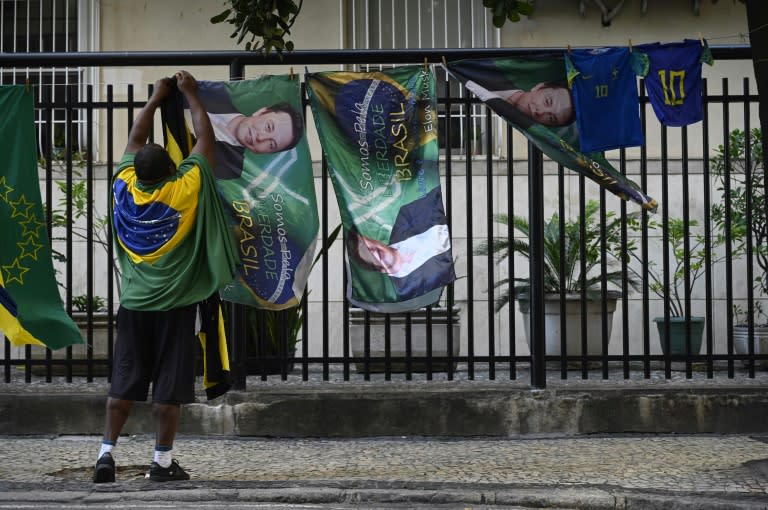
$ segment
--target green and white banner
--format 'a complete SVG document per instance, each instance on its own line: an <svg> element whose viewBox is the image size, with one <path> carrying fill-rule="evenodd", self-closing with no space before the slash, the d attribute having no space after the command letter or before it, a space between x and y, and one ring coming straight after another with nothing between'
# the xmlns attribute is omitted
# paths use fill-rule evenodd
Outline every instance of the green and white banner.
<svg viewBox="0 0 768 510"><path fill-rule="evenodd" d="M303 294L313 259L319 224L311 161L302 113L299 79L295 76L263 76L259 79L227 82L199 81L198 86L199 97L210 117L216 136L216 153L214 166L217 188L225 206L232 231L237 241L240 264L235 281L221 292L222 299L267 309L282 309L297 305Z"/></svg>
<svg viewBox="0 0 768 510"><path fill-rule="evenodd" d="M437 302L445 285L455 280L449 232L443 206L438 165L437 117L434 77L421 66L408 66L377 72L336 72L306 73L307 89L322 147L327 159L344 227L348 279L347 298L352 304L371 311L390 313L414 310Z"/></svg>

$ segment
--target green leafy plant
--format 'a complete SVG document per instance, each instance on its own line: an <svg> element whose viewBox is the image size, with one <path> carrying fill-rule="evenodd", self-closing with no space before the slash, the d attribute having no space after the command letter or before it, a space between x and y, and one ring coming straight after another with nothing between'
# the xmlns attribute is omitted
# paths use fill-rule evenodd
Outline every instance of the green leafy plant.
<svg viewBox="0 0 768 510"><path fill-rule="evenodd" d="M763 311L759 299L768 296L768 214L766 210L766 188L761 130L754 128L748 134L741 130L734 130L729 133L728 146L719 145L712 160L712 170L718 190L723 196L723 201L712 206L712 220L719 235L726 236L726 226L730 226L729 238L731 242L732 257L736 258L747 254L747 236L751 236L752 248L752 255L759 269L756 273L752 282L754 293L752 305L752 313L755 323L768 323L768 317ZM734 305L734 313L738 324L745 324L749 321L749 302L746 306Z"/></svg>
<svg viewBox="0 0 768 510"><path fill-rule="evenodd" d="M664 276L656 260L643 261L636 251L630 252L630 256L634 258L647 273L650 280L649 289L661 299L668 298L670 317L685 317L685 296L690 296L697 281L713 266L725 258L725 254L718 254L717 248L723 245L724 237L713 234L710 239L710 250L711 266L707 267L706 252L707 240L703 233L692 233L689 229L698 227L697 220L688 220L688 229L684 220L679 218L669 218L667 228L667 248L670 258L669 286L665 285ZM647 225L648 231L662 231L663 223L651 219ZM640 232L642 228L641 223L633 219L628 225L634 232ZM648 251L661 254L664 252L664 245ZM690 240L686 250L686 238Z"/></svg>
<svg viewBox="0 0 768 510"><path fill-rule="evenodd" d="M87 180L82 179L81 169L85 166L87 159L87 153L77 150L70 150L68 155L66 149L61 147L62 141L52 150L51 161L51 167L60 172L66 171L68 163L67 158L71 158L73 178L70 188L65 180L55 180L54 182L61 196L52 212L51 225L54 230L52 241L66 241L66 234L62 234L60 229L71 230L73 238L87 242L89 231L87 224L87 218L90 210L92 220L90 232L94 246L100 246L108 257L110 244L109 229L109 218L107 214L103 214L89 201ZM60 262L67 262L67 256L52 246L51 250L53 258ZM118 264L114 263L112 267L119 295L120 289L120 269ZM41 157L38 161L39 167L47 167L47 160ZM67 211L70 200L72 207L72 215L71 219L67 216ZM77 310L77 305L73 303L73 307ZM65 286L59 281L59 286Z"/></svg>
<svg viewBox="0 0 768 510"><path fill-rule="evenodd" d="M483 0L483 6L487 8L491 11L493 25L497 28L501 28L507 20L514 22L519 22L522 16L530 16L533 11L533 5L527 1L515 0Z"/></svg>
<svg viewBox="0 0 768 510"><path fill-rule="evenodd" d="M81 294L83 295L73 296L72 301L72 307L74 312L82 312L84 313L89 311L89 309L95 312L103 312L107 310L107 301L102 297L97 295L90 298L87 294Z"/></svg>
<svg viewBox="0 0 768 510"><path fill-rule="evenodd" d="M236 40L237 45L241 44L246 37L251 37L245 44L245 49L268 53L274 48L278 55L284 51L293 51L294 47L293 42L285 39L302 8L303 0L299 0L298 4L292 0L227 0L224 4L229 6L223 11L209 20L213 24L225 22L234 25L235 30L230 37Z"/></svg>
<svg viewBox="0 0 768 510"><path fill-rule="evenodd" d="M558 293L562 290L568 293L577 293L585 290L590 298L599 298L599 291L603 282L620 289L626 272L617 267L620 261L628 261L628 254L635 250L635 240L628 240L625 246L622 242L622 219L613 212L606 213L606 222L603 228L599 222L599 202L591 200L586 203L583 217L564 221L564 232L560 231L560 217L556 212L544 223L544 293ZM513 224L515 231L521 234L520 238L495 238L490 245L485 241L479 244L474 251L474 255L488 255L490 250L494 255L498 264L505 262L511 254L519 254L528 260L530 253L530 226L526 218L514 215ZM509 278L502 278L493 285L502 291L494 303L497 312L512 300L529 293L530 282L528 278L514 278L511 289ZM494 216L496 223L508 225L509 215L500 214ZM638 280L630 273L627 277L631 288L637 288ZM604 255L610 271L603 274L599 271ZM639 213L630 213L627 220L638 218ZM564 273L560 272L561 260L565 268ZM603 239L605 243L605 255L602 249ZM582 224L585 234L582 238ZM582 248L585 256L582 261Z"/></svg>
<svg viewBox="0 0 768 510"><path fill-rule="evenodd" d="M87 180L75 180L69 188L65 181L58 180L54 182L61 193L57 206L52 211L52 224L53 228L71 229L72 235L76 238L84 241L88 239L89 230L87 224L88 213L92 210L92 222L90 232L93 243L103 249L104 253L108 256L111 241L109 235L109 218L107 214L101 214L88 200ZM118 292L120 292L120 266L116 263L112 266ZM54 258L62 262L66 261L66 256L54 249ZM67 208L71 199L72 215L71 222L67 215ZM66 237L54 234L53 240L64 241ZM81 177L81 172L73 171L77 177Z"/></svg>

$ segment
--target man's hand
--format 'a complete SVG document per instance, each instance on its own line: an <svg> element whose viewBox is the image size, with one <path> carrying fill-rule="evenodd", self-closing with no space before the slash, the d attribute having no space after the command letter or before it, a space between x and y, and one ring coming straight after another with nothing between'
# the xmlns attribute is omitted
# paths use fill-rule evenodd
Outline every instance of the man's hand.
<svg viewBox="0 0 768 510"><path fill-rule="evenodd" d="M159 102L170 94L171 88L171 78L162 78L155 82L151 98L153 101L159 104Z"/></svg>
<svg viewBox="0 0 768 510"><path fill-rule="evenodd" d="M191 93L197 89L197 83L195 78L188 72L183 70L177 72L175 76L178 88L185 96Z"/></svg>
<svg viewBox="0 0 768 510"><path fill-rule="evenodd" d="M161 103L163 99L170 94L172 82L170 78L163 78L156 81L153 88L152 93L146 104L138 114L129 133L128 140L125 151L127 153L135 153L145 145L148 137L153 120L154 112Z"/></svg>
<svg viewBox="0 0 768 510"><path fill-rule="evenodd" d="M203 155L213 167L215 152L215 141L214 132L207 113L197 94L197 81L189 72L181 70L177 72L175 76L179 90L184 94L190 109L192 123L197 139L190 153L198 153Z"/></svg>

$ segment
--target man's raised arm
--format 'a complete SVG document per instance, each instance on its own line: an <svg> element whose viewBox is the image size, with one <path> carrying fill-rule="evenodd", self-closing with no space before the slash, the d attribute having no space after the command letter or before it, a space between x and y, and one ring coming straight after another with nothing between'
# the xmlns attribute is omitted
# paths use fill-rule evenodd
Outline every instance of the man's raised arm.
<svg viewBox="0 0 768 510"><path fill-rule="evenodd" d="M162 101L169 93L171 89L171 78L163 78L156 81L151 96L144 107L140 111L136 117L129 133L127 144L125 150L126 153L135 153L146 144L153 121L155 111Z"/></svg>
<svg viewBox="0 0 768 510"><path fill-rule="evenodd" d="M190 153L198 153L204 156L212 167L214 165L215 145L215 138L212 126L208 115L199 99L197 92L197 83L194 77L186 71L180 71L176 73L177 87L183 93L191 111L191 118L196 138L196 142Z"/></svg>

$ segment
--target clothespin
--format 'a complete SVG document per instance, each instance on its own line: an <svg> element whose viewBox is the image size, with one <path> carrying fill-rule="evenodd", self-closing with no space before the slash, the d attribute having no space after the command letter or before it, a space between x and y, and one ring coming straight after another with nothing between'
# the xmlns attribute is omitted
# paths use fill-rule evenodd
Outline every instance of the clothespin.
<svg viewBox="0 0 768 510"><path fill-rule="evenodd" d="M632 52L633 50L633 48L631 38L628 38L628 43L629 51Z"/></svg>
<svg viewBox="0 0 768 510"><path fill-rule="evenodd" d="M448 67L447 62L445 56L443 56L445 55L441 56L442 63L443 65L446 69L447 71Z"/></svg>
<svg viewBox="0 0 768 510"><path fill-rule="evenodd" d="M290 68L290 72L289 79L291 82L294 78L294 71L292 66Z"/></svg>
<svg viewBox="0 0 768 510"><path fill-rule="evenodd" d="M29 78L28 77L25 81L25 90L28 94L31 90L31 86Z"/></svg>
<svg viewBox="0 0 768 510"><path fill-rule="evenodd" d="M699 37L700 43L702 47L705 46L704 40L701 32L699 32Z"/></svg>
<svg viewBox="0 0 768 510"><path fill-rule="evenodd" d="M424 72L428 72L428 60L426 56L424 59Z"/></svg>
<svg viewBox="0 0 768 510"><path fill-rule="evenodd" d="M570 54L572 53L571 45L569 43L567 46L567 53Z"/></svg>

